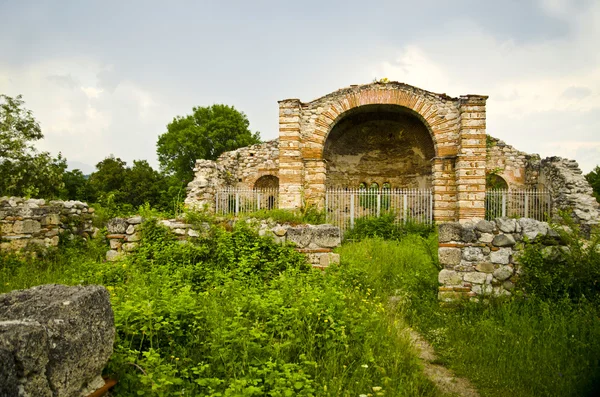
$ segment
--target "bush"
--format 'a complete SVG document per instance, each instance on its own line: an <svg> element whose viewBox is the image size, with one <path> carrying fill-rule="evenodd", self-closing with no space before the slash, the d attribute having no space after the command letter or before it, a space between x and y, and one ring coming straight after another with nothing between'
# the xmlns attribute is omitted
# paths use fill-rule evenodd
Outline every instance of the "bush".
<svg viewBox="0 0 600 397"><path fill-rule="evenodd" d="M377 237L388 240L400 240L404 237L410 234L416 234L426 238L431 234L435 232L435 226L432 224L418 223L410 221L402 224L396 222L396 217L392 212L378 217L370 217L360 218L355 221L355 225L353 229L349 229L346 233L345 238L358 241L367 238Z"/></svg>

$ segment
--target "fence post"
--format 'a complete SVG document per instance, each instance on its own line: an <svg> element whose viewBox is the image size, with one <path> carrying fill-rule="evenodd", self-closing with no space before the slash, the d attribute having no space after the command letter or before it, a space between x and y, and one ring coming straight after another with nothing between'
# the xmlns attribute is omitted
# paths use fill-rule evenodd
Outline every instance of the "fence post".
<svg viewBox="0 0 600 397"><path fill-rule="evenodd" d="M239 192L236 192L235 201L235 215L237 216L239 213Z"/></svg>
<svg viewBox="0 0 600 397"><path fill-rule="evenodd" d="M506 198L507 192L503 190L502 191L502 211L501 213L502 217L506 217Z"/></svg>
<svg viewBox="0 0 600 397"><path fill-rule="evenodd" d="M260 192L258 192L257 195L257 210L260 210L261 196Z"/></svg>
<svg viewBox="0 0 600 397"><path fill-rule="evenodd" d="M525 206L524 213L524 217L526 218L530 217L528 216L529 214L529 191L525 191L524 206Z"/></svg>
<svg viewBox="0 0 600 397"><path fill-rule="evenodd" d="M328 190L326 190L325 201L325 222L328 222L328 204L330 191Z"/></svg>
<svg viewBox="0 0 600 397"><path fill-rule="evenodd" d="M353 228L354 226L354 202L355 200L354 193L353 191L350 197L350 227Z"/></svg>
<svg viewBox="0 0 600 397"><path fill-rule="evenodd" d="M408 195L405 193L404 192L403 199L403 223L406 223L407 221L408 209Z"/></svg>
<svg viewBox="0 0 600 397"><path fill-rule="evenodd" d="M380 217L381 207L381 195L379 192L377 195L377 217Z"/></svg>
<svg viewBox="0 0 600 397"><path fill-rule="evenodd" d="M429 223L432 223L433 221L433 191L431 190L429 190L429 214L428 219Z"/></svg>

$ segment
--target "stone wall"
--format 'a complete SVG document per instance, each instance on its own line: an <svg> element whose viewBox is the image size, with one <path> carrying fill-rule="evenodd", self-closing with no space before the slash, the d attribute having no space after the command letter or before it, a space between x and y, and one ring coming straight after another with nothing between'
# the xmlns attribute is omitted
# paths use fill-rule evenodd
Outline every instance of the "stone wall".
<svg viewBox="0 0 600 397"><path fill-rule="evenodd" d="M231 174L233 183L237 186L249 188L253 188L256 181L262 176L271 175L278 177L279 173L279 140L275 139L263 143L241 148L233 151L223 153L217 160L217 163L222 166Z"/></svg>
<svg viewBox="0 0 600 397"><path fill-rule="evenodd" d="M439 274L439 300L450 301L463 298L473 298L492 295L510 295L516 284L521 271L518 258L527 243L538 241L548 246L543 250L561 249L559 245L561 241L558 234L545 223L527 218L516 219L503 217L490 221L481 221L462 225L456 222L443 223L439 225L439 260L443 268Z"/></svg>
<svg viewBox="0 0 600 397"><path fill-rule="evenodd" d="M216 161L208 160L197 160L194 170L194 180L188 184L185 202L186 206L197 209L207 208L209 210L214 210L215 202L215 194L218 189L233 186L252 189L257 181L262 177L267 176L278 178L279 174L279 140L273 140L254 145L223 153Z"/></svg>
<svg viewBox="0 0 600 397"><path fill-rule="evenodd" d="M94 209L79 201L47 201L40 199L26 199L14 197L1 197L0 202L0 250L16 251L28 248L58 246L60 235L66 232L86 236L93 233L92 216Z"/></svg>
<svg viewBox="0 0 600 397"><path fill-rule="evenodd" d="M285 224L278 224L269 220L248 219L243 221L256 226L260 236L271 236L276 242L283 244L287 242L293 244L297 247L297 251L303 253L307 256L307 260L313 267L324 268L333 263L339 263L339 255L333 253L333 249L341 244L341 233L340 228L329 225L305 225L293 226ZM107 261L115 261L138 247L141 237L139 232L143 219L139 216L128 218L115 218L110 220L107 225L107 237L110 247L106 255ZM198 225L190 224L178 219L160 220L159 224L168 228L176 235L178 239L183 241L199 237L211 227L206 223Z"/></svg>
<svg viewBox="0 0 600 397"><path fill-rule="evenodd" d="M487 143L487 160L486 164L487 172L492 172L502 178L507 184L509 188L533 187L537 181L537 173L536 166L539 162L539 155L535 154L528 154L518 150L499 139L488 136Z"/></svg>
<svg viewBox="0 0 600 397"><path fill-rule="evenodd" d="M597 225L600 221L600 206L593 194L593 190L585 178L576 161L557 157L550 157L540 161L539 183L543 185L550 190L553 204L553 216L557 219L559 210L567 211L573 220L584 227L585 231L589 231L590 227Z"/></svg>

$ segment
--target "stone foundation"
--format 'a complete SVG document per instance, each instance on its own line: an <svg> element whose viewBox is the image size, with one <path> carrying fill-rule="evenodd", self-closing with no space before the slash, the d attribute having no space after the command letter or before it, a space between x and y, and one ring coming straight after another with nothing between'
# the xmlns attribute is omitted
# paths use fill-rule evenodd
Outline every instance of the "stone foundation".
<svg viewBox="0 0 600 397"><path fill-rule="evenodd" d="M287 242L295 245L297 251L306 255L308 263L315 267L323 269L333 263L339 263L340 259L338 254L333 253L333 249L341 244L341 233L340 228L329 225L303 225L295 226L278 224L272 221L264 220L251 219L244 221L256 225L260 236L270 236L277 242L283 244ZM107 261L115 261L138 247L141 239L139 231L143 219L139 216L128 218L115 218L110 220L107 225L108 232L107 237L110 247L106 255ZM176 235L179 240L185 240L198 237L209 228L209 224L194 225L186 223L180 219L160 220L159 224L168 228Z"/></svg>
<svg viewBox="0 0 600 397"><path fill-rule="evenodd" d="M26 199L15 197L1 197L0 202L0 251L17 251L34 248L57 246L61 235L65 233L87 236L93 233L92 218L94 209L79 201L46 201L42 199Z"/></svg>
<svg viewBox="0 0 600 397"><path fill-rule="evenodd" d="M455 222L439 224L439 261L443 267L438 278L440 285L438 296L441 301L452 301L457 299L490 296L510 295L517 284L520 271L518 257L527 244L538 242L548 246L548 250L561 249L559 245L561 241L559 235L546 223L527 218L516 219L503 217L490 221L483 220L476 223L462 224Z"/></svg>

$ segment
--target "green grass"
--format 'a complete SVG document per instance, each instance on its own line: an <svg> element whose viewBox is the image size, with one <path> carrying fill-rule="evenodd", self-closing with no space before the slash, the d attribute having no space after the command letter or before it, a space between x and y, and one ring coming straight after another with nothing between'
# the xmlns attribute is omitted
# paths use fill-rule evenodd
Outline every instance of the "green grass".
<svg viewBox="0 0 600 397"><path fill-rule="evenodd" d="M338 249L342 259L341 266L331 266L326 273L311 270L292 248L276 245L246 229L241 222L232 233L214 227L208 238L182 245L162 228L147 224L140 250L122 262L108 263L101 261L106 247L99 241L83 242L77 239L34 261L8 255L0 256L0 292L51 282L70 284L103 284L110 290L117 328L117 342L107 371L120 377L117 396L144 395L284 396L291 395L340 396L377 395L373 387L383 396L432 396L438 393L424 376L407 339L398 336L397 325L406 322L421 332L436 348L441 362L473 382L483 396L592 396L600 387L600 310L596 301L532 297L441 307L437 300L437 236L401 235L393 242L374 237L346 243ZM393 309L388 302L392 295L398 303Z"/></svg>
<svg viewBox="0 0 600 397"><path fill-rule="evenodd" d="M424 377L419 363L407 339L399 335L387 305L366 286L367 279L353 268L337 267L326 273L311 269L292 248L275 244L269 239L259 237L240 223L231 233L214 227L209 237L190 244L181 244L166 230L152 223L144 225L142 244L138 251L122 262L111 263L100 260L103 250L100 243L75 240L44 257L34 260L9 256L0 256L0 278L3 292L49 282L69 284L103 284L110 291L117 332L114 351L106 372L119 376L116 396L150 395L155 396L198 395L229 396L350 396L366 395L405 396L437 396L436 388Z"/></svg>
<svg viewBox="0 0 600 397"><path fill-rule="evenodd" d="M501 302L471 303L454 307L440 307L437 298L437 270L430 254L436 243L436 236L428 239L429 245L416 236L409 236L398 242L369 239L344 245L339 251L346 270L362 273L367 285L384 299L390 293L400 297L399 313L434 345L443 362L459 374L472 380L483 396L593 396L600 387L600 310L598 304L583 300L576 303L564 298L557 301L547 301L537 298L515 298Z"/></svg>

